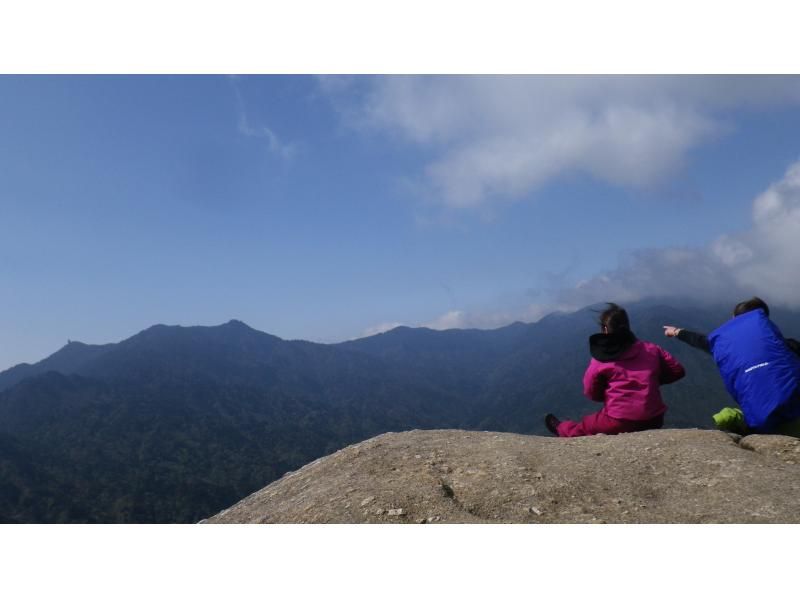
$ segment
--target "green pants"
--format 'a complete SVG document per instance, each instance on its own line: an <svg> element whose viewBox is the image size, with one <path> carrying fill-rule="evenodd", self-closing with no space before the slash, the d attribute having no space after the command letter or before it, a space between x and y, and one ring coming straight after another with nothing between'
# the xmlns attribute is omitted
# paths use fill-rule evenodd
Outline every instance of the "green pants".
<svg viewBox="0 0 800 598"><path fill-rule="evenodd" d="M743 413L740 408L733 408L727 407L712 416L717 428L724 431L731 432L742 435L746 435L751 433L746 424ZM775 434L785 435L800 438L800 418L779 424L774 433Z"/></svg>

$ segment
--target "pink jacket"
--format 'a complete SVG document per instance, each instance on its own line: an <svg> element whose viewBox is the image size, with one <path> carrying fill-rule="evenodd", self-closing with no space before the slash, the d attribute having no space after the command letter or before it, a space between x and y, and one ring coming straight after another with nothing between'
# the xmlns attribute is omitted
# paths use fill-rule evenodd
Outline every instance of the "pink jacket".
<svg viewBox="0 0 800 598"><path fill-rule="evenodd" d="M583 379L584 394L592 400L605 403L605 411L610 417L628 420L646 420L654 418L666 412L667 408L662 399L659 386L677 381L686 375L684 368L675 358L662 348L652 343L637 340L616 358L609 361L600 361L592 357Z"/></svg>

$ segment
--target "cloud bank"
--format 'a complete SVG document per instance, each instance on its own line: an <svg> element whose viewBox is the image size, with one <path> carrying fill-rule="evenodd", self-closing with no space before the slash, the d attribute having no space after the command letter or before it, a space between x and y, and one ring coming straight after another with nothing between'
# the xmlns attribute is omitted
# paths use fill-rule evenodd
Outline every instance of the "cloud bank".
<svg viewBox="0 0 800 598"><path fill-rule="evenodd" d="M800 78L776 76L500 76L477 77L391 76L379 77L321 78L321 87L350 126L417 148L427 161L419 175L425 187L448 207L465 208L526 197L548 181L577 173L623 187L645 188L668 180L679 171L693 149L720 138L734 130L734 116L745 110L757 111L800 104ZM753 200L751 228L744 232L721 236L705 246L643 249L628 254L615 268L574 285L542 294L536 304L520 300L517 308L492 312L455 309L426 322L407 322L437 329L457 327L491 328L518 320L534 321L550 311L572 310L600 301L632 302L647 297L686 297L709 302L727 302L757 294L771 303L800 307L800 230L800 161Z"/></svg>
<svg viewBox="0 0 800 598"><path fill-rule="evenodd" d="M574 288L562 291L558 298L569 304L587 303L609 297L630 301L649 296L686 296L703 300L731 302L736 298L758 295L773 303L800 308L800 170L800 160L790 166L781 180L771 185L752 202L752 227L743 233L721 236L705 247L693 249L673 248L658 250L644 250L632 255L628 262L611 272L584 282Z"/></svg>
<svg viewBox="0 0 800 598"><path fill-rule="evenodd" d="M321 78L321 86L351 125L418 146L431 156L422 176L437 197L450 207L473 207L490 200L519 198L558 176L578 172L621 186L642 187L657 184L680 169L689 150L730 130L724 112L734 109L754 109L800 102L800 79L788 77L613 76L390 76L362 78Z"/></svg>
<svg viewBox="0 0 800 598"><path fill-rule="evenodd" d="M788 168L781 180L772 184L752 201L752 227L741 233L721 236L706 246L694 248L676 247L661 249L643 249L629 255L615 268L572 286L554 291L541 302L529 304L519 310L490 313L471 313L463 311L450 311L427 323L416 324L436 329L473 327L494 328L516 321L532 322L553 311L573 311L597 302L612 301L624 304L650 297L669 298L685 298L733 305L741 300L757 294L769 303L800 309L800 160Z"/></svg>

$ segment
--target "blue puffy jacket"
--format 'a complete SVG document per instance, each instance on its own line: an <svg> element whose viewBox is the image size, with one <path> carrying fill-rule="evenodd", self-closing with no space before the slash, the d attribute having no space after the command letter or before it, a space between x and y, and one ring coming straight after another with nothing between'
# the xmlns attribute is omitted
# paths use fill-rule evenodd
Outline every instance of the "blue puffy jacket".
<svg viewBox="0 0 800 598"><path fill-rule="evenodd" d="M768 432L781 422L800 417L800 397L797 392L800 381L800 359L788 349L780 330L769 319L762 310L758 309L733 318L708 335L711 352L728 391L741 407L747 424L753 431Z"/></svg>

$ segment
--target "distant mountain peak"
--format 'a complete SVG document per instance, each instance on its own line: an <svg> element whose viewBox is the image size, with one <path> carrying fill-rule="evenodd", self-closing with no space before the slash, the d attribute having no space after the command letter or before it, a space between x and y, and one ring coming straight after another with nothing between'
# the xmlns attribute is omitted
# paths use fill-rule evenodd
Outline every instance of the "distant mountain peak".
<svg viewBox="0 0 800 598"><path fill-rule="evenodd" d="M214 325L192 325L188 326L180 325L170 325L161 323L153 325L143 330L135 336L146 334L170 332L173 333L179 333L187 331L204 330L210 331L217 330L227 330L256 331L242 321L237 319L232 319L222 324Z"/></svg>
<svg viewBox="0 0 800 598"><path fill-rule="evenodd" d="M67 340L67 343L62 346L57 352L76 351L80 351L86 349L84 348L95 346L84 343L80 341L71 340Z"/></svg>
<svg viewBox="0 0 800 598"><path fill-rule="evenodd" d="M221 326L232 328L237 328L242 329L255 330L242 321L237 319L231 319L226 323Z"/></svg>

